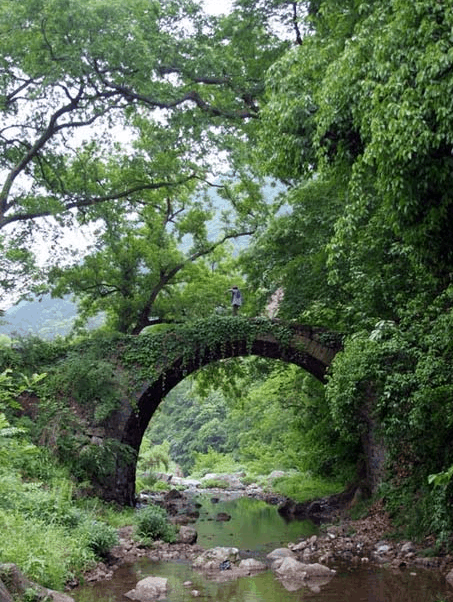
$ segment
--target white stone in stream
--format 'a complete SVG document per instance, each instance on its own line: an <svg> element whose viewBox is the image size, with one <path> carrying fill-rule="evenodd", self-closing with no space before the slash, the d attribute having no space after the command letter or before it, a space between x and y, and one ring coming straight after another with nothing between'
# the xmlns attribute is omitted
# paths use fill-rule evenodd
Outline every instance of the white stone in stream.
<svg viewBox="0 0 453 602"><path fill-rule="evenodd" d="M273 564L272 566L278 575L285 578L292 577L307 578L331 576L335 574L336 571L318 563L308 564L300 562L293 558L287 557Z"/></svg>
<svg viewBox="0 0 453 602"><path fill-rule="evenodd" d="M230 560L232 562L236 562L239 558L239 551L237 548L229 547L217 547L205 551L193 561L193 566L196 568L202 568L211 569L218 568L218 565L226 560Z"/></svg>
<svg viewBox="0 0 453 602"><path fill-rule="evenodd" d="M131 590L124 595L133 600L137 600L141 602L147 602L155 600L167 593L167 584L168 580L166 578L156 577L146 577L138 582L133 590Z"/></svg>
<svg viewBox="0 0 453 602"><path fill-rule="evenodd" d="M302 563L293 558L288 557L275 561L272 567L283 586L289 591L296 591L303 587L308 587L314 592L319 593L321 586L329 582L335 573L335 571L318 563L310 564ZM279 566L275 567L276 563Z"/></svg>
<svg viewBox="0 0 453 602"><path fill-rule="evenodd" d="M239 564L239 569L244 570L250 573L257 572L262 570L266 570L267 568L265 564L255 559L251 558L241 560Z"/></svg>
<svg viewBox="0 0 453 602"><path fill-rule="evenodd" d="M304 579L306 575L305 567L308 566L298 561L294 558L290 557L287 557L282 559L277 559L277 561L273 563L272 567L278 575L284 578L288 578L297 576L300 579Z"/></svg>
<svg viewBox="0 0 453 602"><path fill-rule="evenodd" d="M288 548L278 548L270 552L267 556L267 558L271 560L275 560L279 558L284 558L288 557L295 558L295 556L292 551Z"/></svg>

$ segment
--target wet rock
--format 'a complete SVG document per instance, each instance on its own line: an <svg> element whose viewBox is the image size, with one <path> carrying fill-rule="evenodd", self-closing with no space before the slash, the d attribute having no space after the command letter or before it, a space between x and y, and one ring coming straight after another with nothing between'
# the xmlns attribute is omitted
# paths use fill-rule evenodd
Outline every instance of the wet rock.
<svg viewBox="0 0 453 602"><path fill-rule="evenodd" d="M267 567L264 563L252 558L242 559L238 567L241 571L245 571L249 575L267 569Z"/></svg>
<svg viewBox="0 0 453 602"><path fill-rule="evenodd" d="M17 599L22 599L26 597L26 593L33 591L33 598L36 602L40 601L65 602L74 602L73 598L65 593L49 589L29 580L14 563L7 563L5 564L0 564L0 598L1 602L11 602Z"/></svg>
<svg viewBox="0 0 453 602"><path fill-rule="evenodd" d="M225 561L236 562L239 558L239 551L237 548L229 547L217 547L205 551L193 561L193 567L196 568L208 570L217 570L220 564Z"/></svg>
<svg viewBox="0 0 453 602"><path fill-rule="evenodd" d="M216 521L221 522L226 522L230 520L231 520L231 515L230 515L227 513L223 512L219 512L216 516L215 519Z"/></svg>
<svg viewBox="0 0 453 602"><path fill-rule="evenodd" d="M288 548L278 548L267 554L267 558L271 560L274 560L288 557L295 558L295 557L292 551Z"/></svg>
<svg viewBox="0 0 453 602"><path fill-rule="evenodd" d="M221 547L208 550L194 560L192 567L196 569L203 570L204 574L210 579L220 582L229 581L243 577L254 575L263 570L267 570L266 564L250 557L239 561L239 552L237 548L229 548Z"/></svg>
<svg viewBox="0 0 453 602"><path fill-rule="evenodd" d="M335 573L335 571L319 563L309 564L302 563L290 557L276 559L273 564L272 567L284 587L289 591L296 591L302 587L306 586L314 591L319 592L322 585L328 583Z"/></svg>
<svg viewBox="0 0 453 602"><path fill-rule="evenodd" d="M182 525L180 528L178 535L178 543L188 544L191 545L196 543L198 535L197 531L192 527Z"/></svg>
<svg viewBox="0 0 453 602"><path fill-rule="evenodd" d="M219 564L219 570L231 570L232 568L232 566L230 560L225 560Z"/></svg>
<svg viewBox="0 0 453 602"><path fill-rule="evenodd" d="M133 590L131 590L124 595L130 599L145 602L152 601L166 594L168 581L166 578L158 577L146 577L138 582Z"/></svg>
<svg viewBox="0 0 453 602"><path fill-rule="evenodd" d="M401 553L406 554L414 553L416 550L416 549L415 545L411 542L405 542L401 547Z"/></svg>

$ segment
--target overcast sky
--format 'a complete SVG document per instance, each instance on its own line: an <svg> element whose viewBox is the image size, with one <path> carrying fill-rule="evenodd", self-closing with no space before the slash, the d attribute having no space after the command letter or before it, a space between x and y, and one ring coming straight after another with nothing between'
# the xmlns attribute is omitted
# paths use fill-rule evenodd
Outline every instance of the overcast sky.
<svg viewBox="0 0 453 602"><path fill-rule="evenodd" d="M228 12L232 4L232 0L204 0L205 9L209 12L213 14L219 14Z"/></svg>

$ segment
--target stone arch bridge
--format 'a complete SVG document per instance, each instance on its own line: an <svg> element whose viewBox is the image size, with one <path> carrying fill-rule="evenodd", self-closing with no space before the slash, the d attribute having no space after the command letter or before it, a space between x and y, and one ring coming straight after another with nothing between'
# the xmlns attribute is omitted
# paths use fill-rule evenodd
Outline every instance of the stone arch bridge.
<svg viewBox="0 0 453 602"><path fill-rule="evenodd" d="M115 467L108 472L93 470L92 482L96 493L106 501L114 501L122 505L135 505L136 461L144 433L157 407L170 390L191 373L210 363L234 357L254 355L292 363L306 370L323 383L327 370L336 354L341 348L341 336L322 328L274 320L216 316L185 326L168 329L156 335L148 334L118 339L105 356L110 355L115 367L114 372L124 374L128 383L118 407L104 420L98 421L83 412L83 435L89 446L111 451L108 460Z"/></svg>

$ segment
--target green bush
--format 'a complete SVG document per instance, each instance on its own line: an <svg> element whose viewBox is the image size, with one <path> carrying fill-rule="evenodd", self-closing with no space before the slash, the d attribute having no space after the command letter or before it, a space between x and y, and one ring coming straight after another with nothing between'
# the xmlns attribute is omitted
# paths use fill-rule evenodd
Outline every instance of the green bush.
<svg viewBox="0 0 453 602"><path fill-rule="evenodd" d="M146 544L152 541L160 539L166 542L171 543L176 540L176 528L168 520L165 510L157 506L149 505L139 510L136 519L136 534L138 538Z"/></svg>
<svg viewBox="0 0 453 602"><path fill-rule="evenodd" d="M118 545L119 541L117 530L113 527L103 522L95 520L88 520L90 521L85 521L81 527L81 532L84 543L98 557L105 557L111 550L114 546Z"/></svg>
<svg viewBox="0 0 453 602"><path fill-rule="evenodd" d="M231 455L218 452L211 447L210 447L207 453L195 453L195 464L191 475L199 477L209 473L231 473L238 472L242 467L238 465Z"/></svg>

